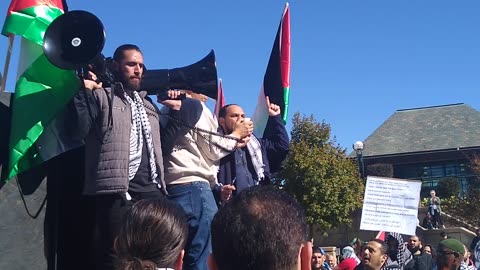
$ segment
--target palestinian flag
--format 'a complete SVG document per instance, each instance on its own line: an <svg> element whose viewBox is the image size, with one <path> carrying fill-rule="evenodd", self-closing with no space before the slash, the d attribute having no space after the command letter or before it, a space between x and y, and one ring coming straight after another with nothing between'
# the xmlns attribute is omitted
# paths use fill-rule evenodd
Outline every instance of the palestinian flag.
<svg viewBox="0 0 480 270"><path fill-rule="evenodd" d="M290 41L290 24L289 5L287 3L283 12L270 57L262 86L255 111L252 118L255 127L254 132L257 137L262 137L268 120L268 112L266 106L265 96L269 96L270 102L280 106L283 120L285 124L286 122L288 114L290 78L290 50L291 46Z"/></svg>
<svg viewBox="0 0 480 270"><path fill-rule="evenodd" d="M214 115L218 120L218 115L221 108L222 108L226 105L225 102L223 88L222 81L223 80L219 79L219 83L218 87L217 98L215 104L214 111Z"/></svg>
<svg viewBox="0 0 480 270"><path fill-rule="evenodd" d="M52 65L43 54L42 46L44 33L51 22L63 13L66 8L65 2L60 0L13 0L10 5L2 31L3 35L7 36L18 35L22 37L18 74L18 78L12 100L12 113L9 144L9 166L4 180L9 180L17 174L43 162L55 155L46 145L39 145L39 140L45 132L46 128L51 124L59 112L63 110L68 102L79 88L80 83L74 72L60 69Z"/></svg>

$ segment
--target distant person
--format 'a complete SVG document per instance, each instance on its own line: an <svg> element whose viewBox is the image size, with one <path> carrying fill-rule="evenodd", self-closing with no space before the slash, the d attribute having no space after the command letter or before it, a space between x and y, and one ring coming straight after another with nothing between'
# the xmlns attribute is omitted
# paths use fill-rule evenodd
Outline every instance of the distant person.
<svg viewBox="0 0 480 270"><path fill-rule="evenodd" d="M432 270L436 270L436 252L435 248L431 245L430 244L426 244L423 248L423 252L432 256Z"/></svg>
<svg viewBox="0 0 480 270"><path fill-rule="evenodd" d="M361 260L357 256L355 253L354 248L350 246L346 246L341 249L341 256L343 260L350 258L354 259L356 263L356 265L360 264Z"/></svg>
<svg viewBox="0 0 480 270"><path fill-rule="evenodd" d="M352 239L349 244L354 250L355 255L359 258L361 257L362 250L361 250L364 243L363 242L360 238L356 237Z"/></svg>
<svg viewBox="0 0 480 270"><path fill-rule="evenodd" d="M480 227L475 230L476 234L476 235L472 240L471 244L470 245L470 250L474 251L477 244L480 240Z"/></svg>
<svg viewBox="0 0 480 270"><path fill-rule="evenodd" d="M460 267L462 260L463 262L465 252L463 243L455 239L447 239L440 241L437 251L437 257L436 262L438 270L458 270Z"/></svg>
<svg viewBox="0 0 480 270"><path fill-rule="evenodd" d="M377 239L371 239L367 244L363 250L362 261L363 269L370 270L380 270L384 266L386 262L388 257L387 252L388 248L384 241Z"/></svg>
<svg viewBox="0 0 480 270"><path fill-rule="evenodd" d="M213 252L209 259L209 270L272 270L311 269L311 260L312 248L310 243L306 242L307 225L303 209L294 198L287 193L272 186L255 186L240 193L217 212L212 223L212 246Z"/></svg>
<svg viewBox="0 0 480 270"><path fill-rule="evenodd" d="M115 240L114 246L116 257L116 270L146 270L169 269L181 270L184 253L184 249L188 234L188 228L187 217L181 208L174 203L162 198L163 199L147 199L136 202L127 212L121 223L120 231Z"/></svg>
<svg viewBox="0 0 480 270"><path fill-rule="evenodd" d="M431 216L430 212L427 212L425 217L424 218L422 222L422 227L428 229L434 229L434 221L432 215Z"/></svg>
<svg viewBox="0 0 480 270"><path fill-rule="evenodd" d="M441 232L440 235L442 239L448 239L448 236L446 232Z"/></svg>
<svg viewBox="0 0 480 270"><path fill-rule="evenodd" d="M432 256L432 263L434 263L436 258L436 256L435 249L431 246L433 245L427 244L423 246L423 253L428 254Z"/></svg>
<svg viewBox="0 0 480 270"><path fill-rule="evenodd" d="M439 197L436 194L435 190L431 190L430 193L431 197L428 200L428 212L432 215L433 219L434 228L437 229L441 227L445 228L441 216L441 201Z"/></svg>
<svg viewBox="0 0 480 270"><path fill-rule="evenodd" d="M328 253L324 256L326 256L326 261L332 269L337 265L337 260L336 256L335 256L332 254Z"/></svg>
<svg viewBox="0 0 480 270"><path fill-rule="evenodd" d="M474 254L475 264L479 270L480 270L480 241L478 242L477 243L475 247L476 248L472 250L473 254Z"/></svg>
<svg viewBox="0 0 480 270"><path fill-rule="evenodd" d="M427 254L422 251L422 243L417 235L412 235L409 239L407 247L411 254L409 258L406 259L404 270L432 270L432 258L431 254Z"/></svg>
<svg viewBox="0 0 480 270"><path fill-rule="evenodd" d="M402 269L405 265L406 260L410 254L407 249L406 245L404 243L402 235L399 233L393 232L389 232L386 237L385 243L386 243L388 249L387 252L388 258L385 264L385 269Z"/></svg>
<svg viewBox="0 0 480 270"><path fill-rule="evenodd" d="M460 267L461 270L477 270L474 263L471 259L471 253L465 245L464 244L465 256L464 254L463 260Z"/></svg>
<svg viewBox="0 0 480 270"><path fill-rule="evenodd" d="M342 259L340 262L334 269L335 270L354 270L356 266L360 263L354 252L353 248L351 246L347 246L343 248L342 247L341 254Z"/></svg>
<svg viewBox="0 0 480 270"><path fill-rule="evenodd" d="M327 268L325 264L326 259L325 255L325 251L321 248L319 247L314 247L312 251L312 270L325 270L330 269L329 267Z"/></svg>

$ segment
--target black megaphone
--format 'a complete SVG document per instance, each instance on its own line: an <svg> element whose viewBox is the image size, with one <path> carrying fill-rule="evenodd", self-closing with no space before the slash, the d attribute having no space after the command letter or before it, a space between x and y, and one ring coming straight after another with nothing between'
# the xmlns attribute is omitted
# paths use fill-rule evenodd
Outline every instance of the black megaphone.
<svg viewBox="0 0 480 270"><path fill-rule="evenodd" d="M212 49L209 54L199 61L190 65L182 67L170 69L164 69L146 70L142 78L141 89L147 91L149 95L156 95L163 100L167 99L167 91L171 89L191 90L196 93L203 94L213 99L217 99L218 84L216 64L214 51Z"/></svg>
<svg viewBox="0 0 480 270"><path fill-rule="evenodd" d="M45 33L44 37L43 50L48 60L54 65L62 69L71 70L78 70L85 67L89 63L100 57L105 43L105 33L103 24L94 14L81 10L76 10L67 12L59 16L50 24Z"/></svg>

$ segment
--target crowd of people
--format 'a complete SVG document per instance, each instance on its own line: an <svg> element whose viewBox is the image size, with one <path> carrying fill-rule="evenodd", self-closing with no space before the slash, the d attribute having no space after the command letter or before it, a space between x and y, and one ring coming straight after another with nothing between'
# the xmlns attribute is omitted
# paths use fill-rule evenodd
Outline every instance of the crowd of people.
<svg viewBox="0 0 480 270"><path fill-rule="evenodd" d="M389 233L385 240L373 239L367 242L362 243L357 253L354 252L354 248L353 241L348 245L340 249L341 253L338 265L335 259L328 259L336 255L325 253L322 248L316 246L313 250L312 263L312 270L364 270L362 269L373 270L400 269L405 270L438 270L442 269L449 270L475 270L479 269L480 261L477 255L475 256L471 251L476 249L480 251L480 245L478 245L480 237L480 229L477 229L477 236L472 242L469 248L457 239L450 238L446 238L440 241L436 249L431 244L423 244L419 237L415 235L409 236L406 242L403 240L405 236L397 233Z"/></svg>
<svg viewBox="0 0 480 270"><path fill-rule="evenodd" d="M436 250L430 245L423 245L418 236L411 236L406 244L400 234L389 233L385 241L375 239L365 242L357 238L341 248L339 258L308 241L306 219L302 208L295 199L285 192L270 185L271 175L279 170L289 151L289 143L280 108L266 97L265 107L269 115L265 135L259 139L253 133L253 124L239 105L233 104L222 107L216 119L205 104L206 96L191 90L173 89L157 101L164 106L160 109L141 88L144 65L143 54L138 46L128 44L118 47L113 56L112 69L115 79L108 87L96 79L98 75L92 72L83 81L83 86L72 101L71 109L73 133L85 144L83 194L94 199L92 259L96 269L109 270L209 269L213 270L284 269L358 270L397 269L473 269L474 264L463 244L456 239L443 239ZM432 192L429 213L439 227L443 225L440 218L440 199ZM473 250L480 250L476 242Z"/></svg>

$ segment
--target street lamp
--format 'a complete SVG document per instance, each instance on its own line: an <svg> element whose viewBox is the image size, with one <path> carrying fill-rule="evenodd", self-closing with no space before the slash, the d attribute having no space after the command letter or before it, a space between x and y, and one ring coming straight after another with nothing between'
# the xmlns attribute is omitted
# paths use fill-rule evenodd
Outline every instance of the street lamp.
<svg viewBox="0 0 480 270"><path fill-rule="evenodd" d="M364 179L365 175L365 170L363 158L363 153L364 145L362 141L356 141L353 145L353 149L354 149L356 153L358 166L359 170L359 173L362 179Z"/></svg>

